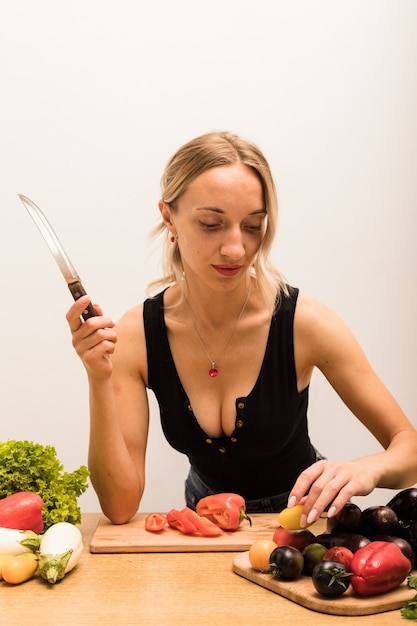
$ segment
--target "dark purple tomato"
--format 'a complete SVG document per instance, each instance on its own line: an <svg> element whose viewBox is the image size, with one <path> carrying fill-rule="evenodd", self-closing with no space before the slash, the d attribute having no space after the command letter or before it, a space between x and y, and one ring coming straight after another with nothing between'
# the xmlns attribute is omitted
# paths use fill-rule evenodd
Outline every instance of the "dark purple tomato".
<svg viewBox="0 0 417 626"><path fill-rule="evenodd" d="M266 571L284 580L294 580L300 577L303 569L304 561L302 553L296 548L292 546L280 546L273 550L270 556L270 564Z"/></svg>
<svg viewBox="0 0 417 626"><path fill-rule="evenodd" d="M323 560L316 565L312 573L312 581L317 592L322 595L328 597L337 597L346 592L350 584L350 574L344 565L336 561L328 560Z"/></svg>
<svg viewBox="0 0 417 626"><path fill-rule="evenodd" d="M344 506L336 515L330 518L327 518L326 527L326 532L348 532L353 533L359 531L361 516L361 510L355 503L348 502Z"/></svg>
<svg viewBox="0 0 417 626"><path fill-rule="evenodd" d="M400 520L406 524L417 520L417 488L413 487L412 488L408 488L399 492L388 502L387 506L394 510L399 520Z"/></svg>
<svg viewBox="0 0 417 626"><path fill-rule="evenodd" d="M387 506L379 505L371 506L363 510L361 516L361 532L367 536L370 534L383 534L394 535L398 534L399 527L399 523L397 515L394 510Z"/></svg>
<svg viewBox="0 0 417 626"><path fill-rule="evenodd" d="M302 553L304 560L304 564L302 572L305 575L311 576L314 568L323 558L324 554L327 552L327 548L321 544L314 542L305 547Z"/></svg>

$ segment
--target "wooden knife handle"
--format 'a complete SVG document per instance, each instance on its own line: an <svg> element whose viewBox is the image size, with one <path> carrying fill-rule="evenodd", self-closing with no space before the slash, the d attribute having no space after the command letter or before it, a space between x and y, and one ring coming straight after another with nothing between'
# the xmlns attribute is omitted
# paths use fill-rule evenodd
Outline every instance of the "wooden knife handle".
<svg viewBox="0 0 417 626"><path fill-rule="evenodd" d="M74 300L78 300L82 296L86 294L86 292L81 282L77 282L69 283L68 286L71 293L74 299ZM84 320L86 320L97 315L96 311L90 302L84 311L83 310L82 316Z"/></svg>

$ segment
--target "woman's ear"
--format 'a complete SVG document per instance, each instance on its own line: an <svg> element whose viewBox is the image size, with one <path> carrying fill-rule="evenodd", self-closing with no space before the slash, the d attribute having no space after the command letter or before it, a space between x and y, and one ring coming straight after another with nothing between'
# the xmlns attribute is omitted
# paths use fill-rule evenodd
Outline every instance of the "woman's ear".
<svg viewBox="0 0 417 626"><path fill-rule="evenodd" d="M171 209L167 203L162 200L160 200L158 204L162 219L167 229L175 235L175 227L172 218L172 214Z"/></svg>

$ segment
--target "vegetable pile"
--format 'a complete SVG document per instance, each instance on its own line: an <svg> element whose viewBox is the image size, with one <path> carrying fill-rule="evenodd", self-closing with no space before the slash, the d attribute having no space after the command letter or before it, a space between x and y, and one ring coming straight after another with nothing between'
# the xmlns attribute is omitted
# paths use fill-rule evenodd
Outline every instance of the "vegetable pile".
<svg viewBox="0 0 417 626"><path fill-rule="evenodd" d="M6 442L0 442L0 579L9 584L20 584L29 580L37 574L50 583L54 583L62 578L77 565L83 550L82 534L76 525L81 522L81 512L76 499L87 489L88 469L84 466L71 473L66 472L57 458L55 448L27 441L10 440Z"/></svg>
<svg viewBox="0 0 417 626"><path fill-rule="evenodd" d="M251 568L278 577L282 580L295 580L302 576L311 576L315 590L324 597L336 598L351 588L357 597L372 596L382 594L398 587L406 580L410 588L417 590L417 577L411 574L417 556L417 488L411 488L398 492L386 506L372 506L362 511L356 504L348 503L336 516L327 519L326 532L316 536L307 528L300 528L301 507L283 510L278 517L279 526L275 529L271 538L275 546L271 551L271 541L263 539L256 539L248 552ZM417 594L401 610L402 617L417 619Z"/></svg>
<svg viewBox="0 0 417 626"><path fill-rule="evenodd" d="M57 458L55 447L46 444L46 446L28 441L9 440L5 442L0 442L0 507L3 498L23 492L32 492L42 498L43 504L42 512L43 526L45 530L54 524L64 521L74 524L81 523L81 512L76 499L88 488L87 480L89 473L86 467L82 466L73 472L65 472L63 466ZM0 526L5 526L4 520L1 516L0 508Z"/></svg>
<svg viewBox="0 0 417 626"><path fill-rule="evenodd" d="M37 534L44 526L41 513L43 502L39 495L32 492L21 492L6 496L1 502L0 517L5 526L0 526L0 579L10 584L20 584L30 579L39 571L40 576L50 583L54 583L62 578L77 565L83 550L82 534L76 525L63 521L50 525L46 531L41 534ZM33 528L40 528L36 533Z"/></svg>

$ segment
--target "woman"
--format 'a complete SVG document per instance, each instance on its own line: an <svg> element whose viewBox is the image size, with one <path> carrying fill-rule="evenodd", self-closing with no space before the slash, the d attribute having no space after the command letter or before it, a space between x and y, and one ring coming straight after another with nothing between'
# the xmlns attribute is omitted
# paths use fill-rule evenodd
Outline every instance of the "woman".
<svg viewBox="0 0 417 626"><path fill-rule="evenodd" d="M369 494L375 487L402 489L417 481L417 432L372 370L358 343L340 319L327 307L287 284L267 260L276 230L277 212L276 191L267 161L257 147L229 133L211 133L190 141L170 159L162 179L161 224L157 231L165 233L165 277L153 285L159 293L126 313L116 325L96 306L98 315L84 322L79 318L89 299L87 295L73 304L67 315L75 348L86 368L89 382L91 415L89 470L104 513L115 523L125 523L137 512L145 485L145 457L149 418L147 387L153 390L158 400L164 434L171 445L189 457L191 469L186 482L186 503L194 508L198 499L212 492L238 492L246 499L248 512L277 510L304 502L302 524L314 522L327 507L329 516L336 514L352 496ZM308 389L314 367L318 367L348 407L381 444L381 452L343 463L321 457L309 440L307 424Z"/></svg>

